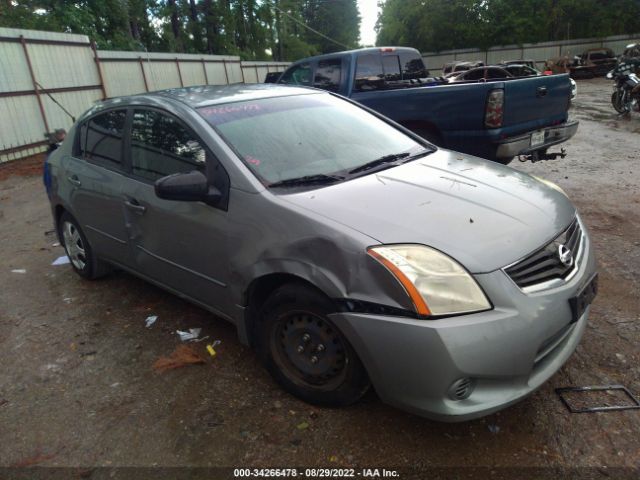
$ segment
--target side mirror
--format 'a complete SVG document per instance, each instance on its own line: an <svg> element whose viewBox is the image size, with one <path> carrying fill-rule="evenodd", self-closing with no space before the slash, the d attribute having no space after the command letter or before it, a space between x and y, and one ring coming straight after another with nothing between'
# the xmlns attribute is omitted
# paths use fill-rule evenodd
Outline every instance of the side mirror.
<svg viewBox="0 0 640 480"><path fill-rule="evenodd" d="M177 173L158 179L155 183L155 188L156 196L163 199L179 201L201 201L211 205L215 205L220 200L222 196L219 190L209 184L206 176L201 171L193 171L186 173Z"/></svg>

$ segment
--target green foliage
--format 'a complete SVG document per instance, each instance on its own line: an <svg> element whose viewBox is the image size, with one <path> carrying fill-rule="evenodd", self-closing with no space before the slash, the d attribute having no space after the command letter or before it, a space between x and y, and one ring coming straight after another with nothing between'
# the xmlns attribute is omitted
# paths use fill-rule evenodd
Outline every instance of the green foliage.
<svg viewBox="0 0 640 480"><path fill-rule="evenodd" d="M636 33L640 31L640 0L414 0L388 0L380 2L381 8L376 26L378 45L394 45L411 46L423 51L438 51L462 48L487 48L492 46L531 43L572 38L584 38Z"/></svg>
<svg viewBox="0 0 640 480"><path fill-rule="evenodd" d="M102 49L163 51L238 55L244 60L265 60L272 59L293 60L310 55L340 50L345 48L304 27L308 26L350 48L357 46L360 19L356 0L75 0L0 0L0 26L86 34Z"/></svg>

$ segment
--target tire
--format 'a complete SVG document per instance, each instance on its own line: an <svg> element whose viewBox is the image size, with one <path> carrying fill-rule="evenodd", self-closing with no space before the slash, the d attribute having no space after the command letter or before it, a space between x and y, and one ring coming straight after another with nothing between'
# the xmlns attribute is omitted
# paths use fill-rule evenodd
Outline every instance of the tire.
<svg viewBox="0 0 640 480"><path fill-rule="evenodd" d="M355 403L366 393L370 386L368 376L356 353L344 336L327 316L335 311L330 300L320 293L306 286L297 284L288 284L279 288L271 294L263 305L258 334L258 351L265 366L274 379L289 393L311 404L337 407Z"/></svg>
<svg viewBox="0 0 640 480"><path fill-rule="evenodd" d="M109 273L110 269L109 265L97 258L94 253L86 237L79 226L78 222L68 213L64 212L61 216L58 223L59 237L72 266L75 271L81 276L87 279L97 279Z"/></svg>
<svg viewBox="0 0 640 480"><path fill-rule="evenodd" d="M612 105L617 112L621 114L624 114L629 112L629 108L628 108L624 105L622 101L620 92L616 90L612 93L611 100Z"/></svg>

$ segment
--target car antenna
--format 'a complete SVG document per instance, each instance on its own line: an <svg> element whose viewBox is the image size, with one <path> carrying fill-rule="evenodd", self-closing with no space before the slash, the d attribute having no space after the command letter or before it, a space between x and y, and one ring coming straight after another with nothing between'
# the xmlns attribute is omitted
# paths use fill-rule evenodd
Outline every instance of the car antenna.
<svg viewBox="0 0 640 480"><path fill-rule="evenodd" d="M72 123L76 121L76 118L49 93L42 85L37 82L34 82L36 86L37 87L44 93L56 104L72 119Z"/></svg>

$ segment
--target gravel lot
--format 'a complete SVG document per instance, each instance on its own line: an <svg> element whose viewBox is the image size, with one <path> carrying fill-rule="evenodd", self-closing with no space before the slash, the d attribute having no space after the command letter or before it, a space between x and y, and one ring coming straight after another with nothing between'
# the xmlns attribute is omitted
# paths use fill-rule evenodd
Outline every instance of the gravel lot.
<svg viewBox="0 0 640 480"><path fill-rule="evenodd" d="M600 265L600 292L593 307L588 329L574 356L544 387L523 402L487 418L461 424L435 423L385 406L372 394L355 406L338 410L315 408L287 395L272 382L252 352L239 344L233 326L128 274L117 273L97 282L82 281L69 266L51 266L51 262L64 253L53 234L48 202L32 160L0 167L0 348L0 467L32 465L78 467L86 478L94 478L93 466L187 466L284 467L291 466L426 467L481 466L500 471L500 467L592 467L578 471L598 477L631 475L640 465L640 411L570 415L554 393L555 387L613 384L623 384L640 397L640 113L619 119L609 102L611 81L599 79L580 82L571 113L582 122L576 136L567 145L566 159L533 164L514 161L513 167L548 179L560 185L576 203L593 237ZM158 358L169 355L179 344L175 330L202 327L202 335L222 342L214 359L206 353L204 343L195 344L207 363L159 373L151 367ZM145 318L151 314L160 317L151 328L145 328ZM0 470L0 478L8 477L17 470ZM115 478L128 478L115 470Z"/></svg>

